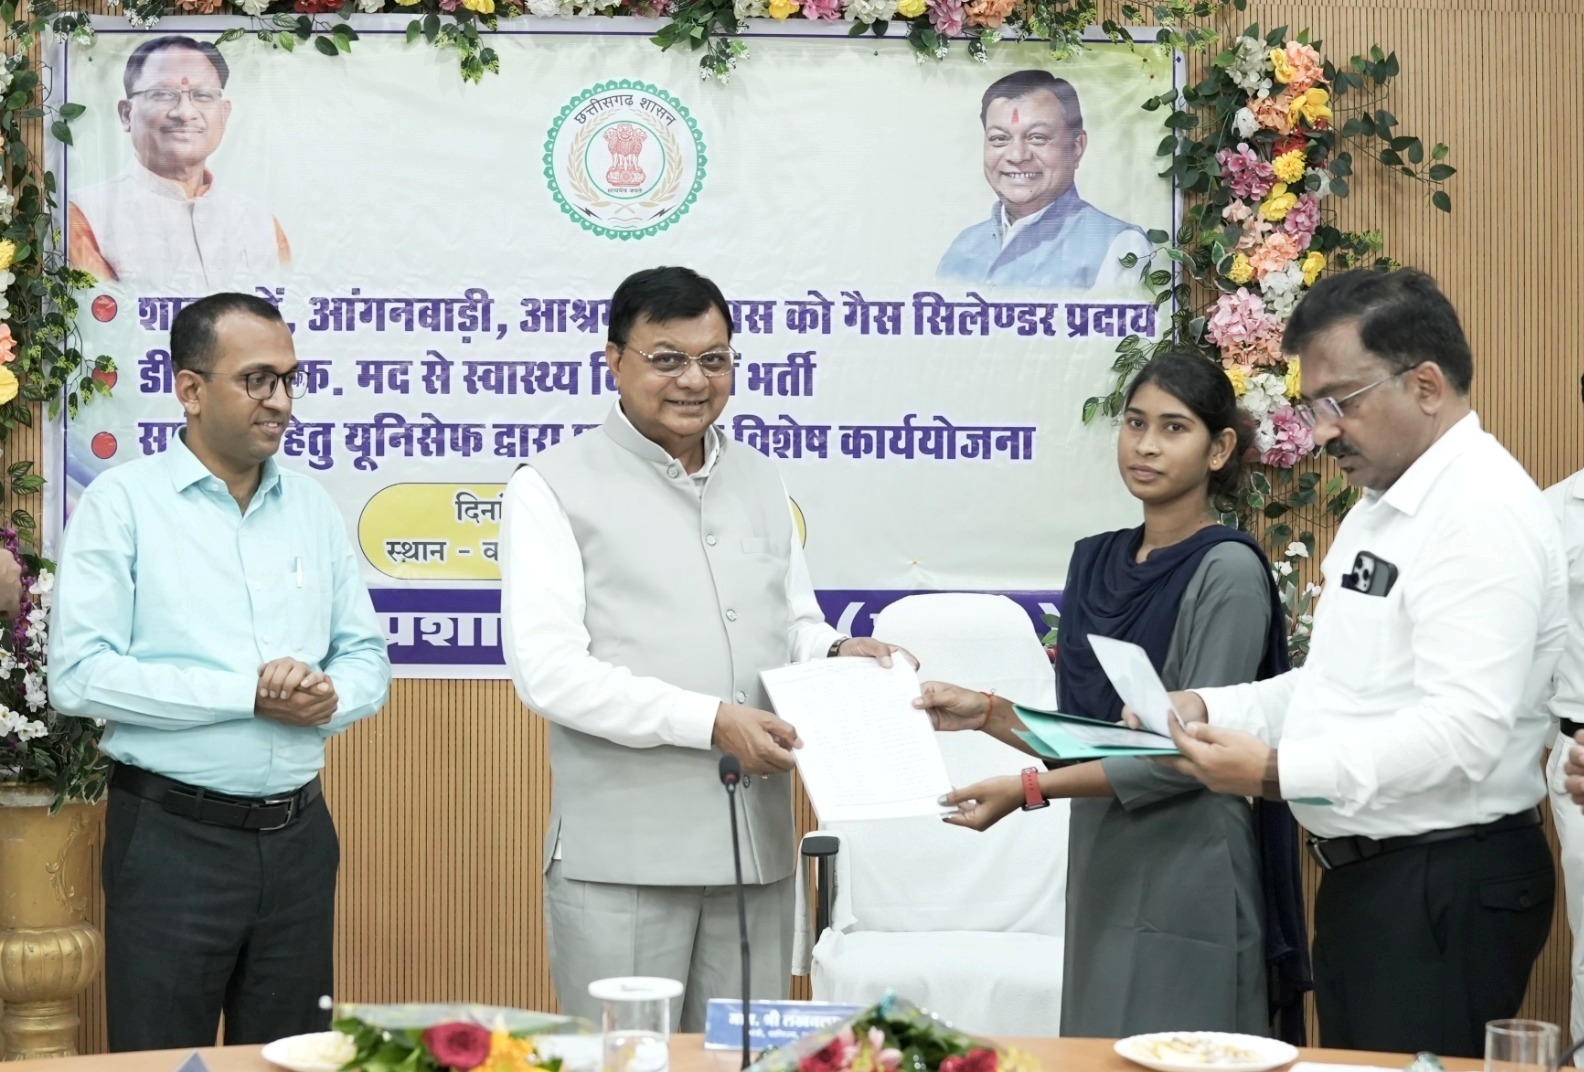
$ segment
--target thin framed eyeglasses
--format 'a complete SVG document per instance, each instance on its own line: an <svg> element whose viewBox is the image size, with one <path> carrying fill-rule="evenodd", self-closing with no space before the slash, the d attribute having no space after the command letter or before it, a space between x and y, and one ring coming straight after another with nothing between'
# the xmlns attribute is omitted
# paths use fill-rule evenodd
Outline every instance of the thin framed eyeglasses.
<svg viewBox="0 0 1584 1072"><path fill-rule="evenodd" d="M732 347L707 351L694 357L679 351L665 350L650 352L632 346L624 345L624 349L630 349L644 357L650 369L659 375L671 378L681 377L690 363L696 363L703 374L709 377L720 377L732 372L741 354Z"/></svg>
<svg viewBox="0 0 1584 1072"><path fill-rule="evenodd" d="M166 108L174 106L185 94L195 107L206 108L216 105L224 98L221 90L201 87L179 89L167 87L158 87L134 92L127 94L129 99L145 96L152 105Z"/></svg>
<svg viewBox="0 0 1584 1072"><path fill-rule="evenodd" d="M230 377L242 383L248 396L256 400L267 400L273 396L278 382L282 386L290 399L299 399L305 395L307 387L307 373L301 369L296 369L283 375L270 370L257 370L246 373L231 374ZM212 378L216 373L204 371L198 373L207 379Z"/></svg>
<svg viewBox="0 0 1584 1072"><path fill-rule="evenodd" d="M1300 402L1294 405L1293 410L1303 424L1314 429L1321 418L1334 421L1345 417L1344 404L1378 386L1403 375L1412 369L1405 369L1384 377L1362 387L1340 398L1324 397L1306 402Z"/></svg>

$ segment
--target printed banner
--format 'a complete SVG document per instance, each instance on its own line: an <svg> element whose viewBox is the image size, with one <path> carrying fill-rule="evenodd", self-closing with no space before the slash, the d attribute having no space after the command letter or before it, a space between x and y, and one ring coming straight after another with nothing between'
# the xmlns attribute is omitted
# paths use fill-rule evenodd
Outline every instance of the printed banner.
<svg viewBox="0 0 1584 1072"><path fill-rule="evenodd" d="M1174 193L1156 162L1161 117L1138 106L1178 77L1171 55L1099 43L1059 64L1042 43L1002 44L987 61L920 65L902 40L845 37L845 26L750 34L751 53L728 85L700 80L694 53L660 51L648 39L656 25L628 19L519 19L496 37L501 72L468 86L446 53L404 40L405 20L372 17L348 57L275 51L248 38L211 50L227 19L166 20L150 31L103 19L93 47L69 46L60 96L85 107L62 170L69 256L102 280L85 302L83 349L112 354L120 367L112 398L94 402L64 428L64 508L106 467L162 451L182 426L167 350L170 321L183 304L217 290L246 290L279 305L309 381L282 442L281 464L314 475L340 503L403 675L501 677L497 534L504 485L517 466L602 422L617 399L603 356L611 291L629 272L683 263L715 279L730 300L740 360L721 431L775 459L788 487L823 607L842 630L864 635L874 610L911 591L980 590L1014 593L1033 614L1055 602L1075 539L1138 518L1115 469L1113 428L1081 424L1082 399L1106 388L1117 341L1166 326L1123 255L1148 250L1143 231L1175 225Z"/></svg>

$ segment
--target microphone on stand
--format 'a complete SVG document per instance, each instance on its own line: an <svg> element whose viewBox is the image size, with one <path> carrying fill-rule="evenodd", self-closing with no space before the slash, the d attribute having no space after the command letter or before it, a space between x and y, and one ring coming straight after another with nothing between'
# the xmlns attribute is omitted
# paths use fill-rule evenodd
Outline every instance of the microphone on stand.
<svg viewBox="0 0 1584 1072"><path fill-rule="evenodd" d="M745 1069L750 1065L750 970L748 933L737 814L737 791L742 779L741 765L737 757L726 753L719 761L719 777L726 789L730 816L742 961L742 1044L741 1067Z"/></svg>

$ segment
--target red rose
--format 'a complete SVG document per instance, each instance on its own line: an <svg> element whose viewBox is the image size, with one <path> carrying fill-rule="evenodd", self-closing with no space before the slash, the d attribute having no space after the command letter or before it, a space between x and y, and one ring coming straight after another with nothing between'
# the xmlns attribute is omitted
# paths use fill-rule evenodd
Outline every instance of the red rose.
<svg viewBox="0 0 1584 1072"><path fill-rule="evenodd" d="M1291 134L1279 139L1275 142L1272 153L1273 157L1278 157L1292 151L1307 151L1307 140L1303 135Z"/></svg>
<svg viewBox="0 0 1584 1072"><path fill-rule="evenodd" d="M306 14L322 14L338 12L343 5L342 0L295 0L293 7L294 12Z"/></svg>
<svg viewBox="0 0 1584 1072"><path fill-rule="evenodd" d="M845 1048L840 1038L833 1040L820 1050L804 1058L799 1065L800 1072L841 1072L845 1067Z"/></svg>
<svg viewBox="0 0 1584 1072"><path fill-rule="evenodd" d="M464 1072L475 1068L485 1061L491 1050L491 1032L481 1026L457 1022L452 1022L431 1027L422 1033L422 1043L441 1066ZM299 4L316 2L316 0L298 0Z"/></svg>

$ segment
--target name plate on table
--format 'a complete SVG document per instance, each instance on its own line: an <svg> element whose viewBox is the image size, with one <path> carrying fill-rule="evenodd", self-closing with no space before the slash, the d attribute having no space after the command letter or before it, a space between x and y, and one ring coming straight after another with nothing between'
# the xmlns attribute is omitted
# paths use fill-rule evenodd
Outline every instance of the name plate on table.
<svg viewBox="0 0 1584 1072"><path fill-rule="evenodd" d="M752 1001L750 1005L749 1044L752 1052L759 1053L782 1046L807 1034L826 1028L861 1011L862 1006L819 1002L787 1001ZM704 1048L708 1050L740 1050L742 1043L742 1002L737 999L716 998L708 1001Z"/></svg>
<svg viewBox="0 0 1584 1072"><path fill-rule="evenodd" d="M203 1058L197 1051L193 1051L177 1068L174 1072L211 1072Z"/></svg>

